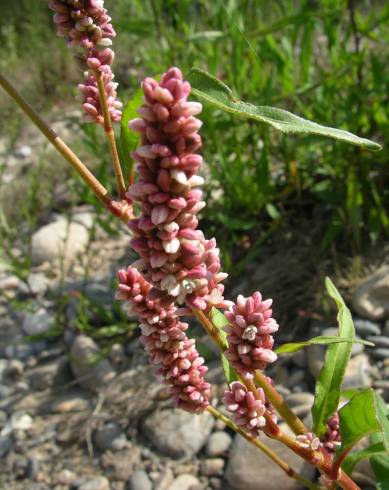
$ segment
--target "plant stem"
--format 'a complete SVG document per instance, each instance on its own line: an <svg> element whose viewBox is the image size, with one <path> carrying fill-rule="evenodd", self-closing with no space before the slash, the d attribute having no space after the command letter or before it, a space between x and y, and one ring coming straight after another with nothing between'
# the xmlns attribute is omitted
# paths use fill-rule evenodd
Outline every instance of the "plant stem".
<svg viewBox="0 0 389 490"><path fill-rule="evenodd" d="M332 469L332 457L323 449L318 451L314 451L309 448L304 448L294 439L281 430L271 419L268 413L265 415L267 424L266 423L265 432L268 437L278 440L309 463L317 468L329 478L333 478L339 486L345 490L361 490L348 475L340 470L334 479ZM211 319L202 311L192 308L193 313L202 324L204 328L211 337L218 345L222 352L226 349L225 341L221 338L218 330L213 324ZM253 381L245 379L241 379L248 389L253 392L254 396L258 396L257 389ZM304 433L308 430L304 428Z"/></svg>
<svg viewBox="0 0 389 490"><path fill-rule="evenodd" d="M228 417L210 405L207 409L212 415L225 423L230 428L239 434L252 444L254 445L264 453L287 474L286 475L304 484L307 488L315 490L319 488L319 487L308 480L291 468L290 465L283 460L272 450L265 444L238 426Z"/></svg>
<svg viewBox="0 0 389 490"><path fill-rule="evenodd" d="M97 70L94 70L95 75L99 92L100 103L104 120L104 129L109 145L115 174L119 193L121 199L125 201L126 188L123 175L120 161L116 144L116 141L111 119L108 108L107 96L104 83L101 72Z"/></svg>
<svg viewBox="0 0 389 490"><path fill-rule="evenodd" d="M218 330L213 324L212 320L208 318L206 314L202 311L194 308L191 308L195 316L203 326L208 334L214 341L218 346L223 353L227 349L227 345L220 335Z"/></svg>
<svg viewBox="0 0 389 490"><path fill-rule="evenodd" d="M4 76L0 74L0 85L15 101L23 111L46 137L57 150L73 167L96 196L111 213L120 218L126 222L130 219L131 215L130 208L124 203L119 202L110 197L107 190L86 167L85 165L69 147L62 141L52 128L49 127L24 98L12 85Z"/></svg>
<svg viewBox="0 0 389 490"><path fill-rule="evenodd" d="M260 386L264 391L266 397L269 401L276 409L280 415L296 435L304 434L310 431L308 429L304 424L299 417L297 417L286 403L282 396L271 384L263 374L262 372L256 370L255 376L255 380L258 386Z"/></svg>

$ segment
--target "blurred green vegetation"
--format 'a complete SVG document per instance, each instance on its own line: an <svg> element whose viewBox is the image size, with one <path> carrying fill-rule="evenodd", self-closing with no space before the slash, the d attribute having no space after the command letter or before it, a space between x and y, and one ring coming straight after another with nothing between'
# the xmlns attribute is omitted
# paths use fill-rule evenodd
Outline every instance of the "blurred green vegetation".
<svg viewBox="0 0 389 490"><path fill-rule="evenodd" d="M280 227L295 229L300 227L311 236L314 254L326 254L329 246L354 254L389 235L389 188L388 184L389 118L388 110L389 84L389 6L388 2L345 0L282 0L270 3L264 0L105 0L118 35L114 43L116 58L114 69L120 85L120 97L125 102L130 100L143 77L159 74L171 65L178 65L186 74L193 65L205 69L226 82L242 99L255 104L278 106L320 123L344 129L379 142L385 147L382 152L368 152L345 144L316 137L284 136L257 123L236 118L205 106L202 132L207 179L208 207L203 219L207 234L216 236L222 249L225 269L240 272L239 261L247 262L247 249L251 247L250 258L258 253L262 244ZM0 69L8 75L38 109L51 113L70 106L78 107L74 98L77 82L82 76L63 40L55 37L50 13L44 0L2 0ZM20 129L20 117L10 101L3 101L1 96L1 109L5 116L0 124L2 130L14 141ZM99 161L104 147L100 133L82 126L78 136L87 142L90 158ZM90 194L76 185L77 202L91 200Z"/></svg>

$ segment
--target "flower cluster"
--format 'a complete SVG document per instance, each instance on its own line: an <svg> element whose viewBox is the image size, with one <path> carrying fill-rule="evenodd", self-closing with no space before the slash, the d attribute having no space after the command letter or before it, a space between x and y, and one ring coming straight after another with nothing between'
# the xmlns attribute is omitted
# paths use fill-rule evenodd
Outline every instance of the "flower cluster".
<svg viewBox="0 0 389 490"><path fill-rule="evenodd" d="M224 392L224 396L222 400L227 410L232 413L234 422L240 427L248 431L254 436L258 436L260 430L263 429L266 424L266 420L264 416L266 409L266 401L264 393L261 388L257 388L258 398L256 398L252 392L247 390L246 386L239 381L231 382L230 389Z"/></svg>
<svg viewBox="0 0 389 490"><path fill-rule="evenodd" d="M255 292L252 296L245 298L241 295L238 296L237 301L225 314L230 324L224 328L227 333L227 337L229 346L225 354L226 358L230 361L239 374L243 376L252 377L255 370L266 368L267 364L275 361L277 356L272 349L274 342L272 334L277 331L279 327L272 315L272 311L270 307L272 303L271 299L263 301L260 292Z"/></svg>
<svg viewBox="0 0 389 490"><path fill-rule="evenodd" d="M116 34L111 24L111 19L108 15L103 0L50 0L49 6L55 13L54 18L54 22L57 26L57 34L67 38L68 46L80 46L87 49L90 49L97 45L106 46L110 46Z"/></svg>
<svg viewBox="0 0 389 490"><path fill-rule="evenodd" d="M130 267L126 270L119 270L118 275L119 283L115 299L125 300L124 308L130 316L137 315L140 321L141 335L140 339L149 355L151 362L160 365L159 373L163 376L166 383L172 386L172 393L178 407L188 411L198 413L203 411L208 406L211 392L209 383L205 381L204 377L207 371L203 358L199 356L195 346L195 341L187 337L185 332L189 325L180 321L176 307L172 303L158 299L153 299L153 288L134 267Z"/></svg>
<svg viewBox="0 0 389 490"><path fill-rule="evenodd" d="M107 100L108 110L112 121L116 122L120 121L122 104L118 101L116 92L117 84L113 82L114 75L111 68L114 58L113 50L106 48L101 51L97 48L111 45L116 34L110 22L110 18L107 14L103 0L50 0L49 7L55 11L54 20L59 35L67 37L68 45L72 47L80 47L85 49L83 60L87 69L84 82L79 87L81 94L81 99L86 121L103 124L104 120L99 95L97 77L101 77L105 90Z"/></svg>
<svg viewBox="0 0 389 490"><path fill-rule="evenodd" d="M335 449L339 446L341 442L341 438L339 424L339 416L337 411L327 422L327 430L325 434L320 439L322 444L325 449L331 453L335 453Z"/></svg>
<svg viewBox="0 0 389 490"><path fill-rule="evenodd" d="M202 157L196 153L202 143L198 131L202 124L200 120L194 117L201 112L202 104L186 101L191 89L178 68L171 68L161 78L160 83L151 78L146 78L142 85L144 93L144 104L138 111L141 117L130 121L129 128L141 133L141 146L132 154L137 163L139 179L128 191L128 197L141 205L141 217L132 221L129 225L134 234L131 246L140 254L142 261L138 264L145 276L154 286L180 303L184 302L193 307L204 310L213 305L222 307L226 305L223 296L224 288L221 282L228 276L220 271L219 251L215 239L207 240L201 231L197 229L198 221L196 214L205 207L200 187L205 181L197 174L202 162Z"/></svg>

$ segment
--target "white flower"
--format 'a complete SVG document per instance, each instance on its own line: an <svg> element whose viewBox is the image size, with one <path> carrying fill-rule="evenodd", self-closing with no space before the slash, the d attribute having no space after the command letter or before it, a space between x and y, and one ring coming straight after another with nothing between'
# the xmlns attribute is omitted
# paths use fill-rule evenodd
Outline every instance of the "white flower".
<svg viewBox="0 0 389 490"><path fill-rule="evenodd" d="M250 325L246 327L242 335L242 338L246 340L253 341L255 340L256 335L258 331L257 327L254 326L254 325Z"/></svg>
<svg viewBox="0 0 389 490"><path fill-rule="evenodd" d="M179 250L180 246L180 241L176 238L173 239L169 241L164 241L163 240L162 245L166 253L170 254L174 254L175 253Z"/></svg>

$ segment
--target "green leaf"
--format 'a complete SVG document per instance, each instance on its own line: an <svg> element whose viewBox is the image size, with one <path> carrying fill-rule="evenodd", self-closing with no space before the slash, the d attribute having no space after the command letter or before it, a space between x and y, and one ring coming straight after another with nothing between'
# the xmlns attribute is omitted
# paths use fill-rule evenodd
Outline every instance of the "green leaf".
<svg viewBox="0 0 389 490"><path fill-rule="evenodd" d="M222 365L225 377L228 384L230 384L235 381L239 379L237 374L235 370L223 353L221 357L222 363Z"/></svg>
<svg viewBox="0 0 389 490"><path fill-rule="evenodd" d="M383 444L389 451L389 422L386 417L386 408L384 403L377 393L371 389L367 389L356 395L343 407L339 410L340 428L342 444L342 451L347 450L354 446L359 440L366 436L375 432L381 432Z"/></svg>
<svg viewBox="0 0 389 490"><path fill-rule="evenodd" d="M345 459L342 465L342 469L350 475L352 472L356 464L357 464L364 459L370 458L378 455L386 454L386 450L382 442L377 442L379 443L374 444L367 448L362 450L353 452L348 455Z"/></svg>
<svg viewBox="0 0 389 490"><path fill-rule="evenodd" d="M318 336L306 341L304 341L284 344L276 349L275 348L275 353L279 355L282 354L295 352L307 346L316 345L327 345L340 343L344 342L349 343L358 343L371 346L374 346L374 344L370 342L358 339L353 340L348 338L344 338L337 336Z"/></svg>
<svg viewBox="0 0 389 490"><path fill-rule="evenodd" d="M315 400L312 408L313 426L313 430L319 437L325 433L326 429L326 421L331 417L338 407L340 396L340 389L346 368L351 355L352 344L355 339L355 331L351 315L342 298L330 279L327 277L325 282L327 291L337 304L338 310L339 337L348 339L351 341L333 344L328 347L326 352L325 361L316 383L315 392Z"/></svg>
<svg viewBox="0 0 389 490"><path fill-rule="evenodd" d="M227 340L227 335L225 331L224 332L224 327L228 325L230 323L229 322L223 313L218 310L217 308L213 307L212 308L210 314L211 320L214 325L218 330L221 337L225 345L225 349L227 349L228 345Z"/></svg>
<svg viewBox="0 0 389 490"><path fill-rule="evenodd" d="M142 104L143 91L140 87L135 93L131 100L126 105L122 115L121 123L120 142L122 162L124 162L126 168L130 176L134 163L131 154L139 145L140 139L139 133L132 131L127 127L130 120L139 117L137 110Z"/></svg>
<svg viewBox="0 0 389 490"><path fill-rule="evenodd" d="M387 451L386 455L375 455L370 458L370 464L373 471L375 475L376 482L376 486L377 490L389 490L389 455ZM382 434L375 433L370 438L370 443L375 444L382 442ZM389 412L386 410L386 415Z"/></svg>
<svg viewBox="0 0 389 490"><path fill-rule="evenodd" d="M336 139L373 150L381 150L381 145L367 139L361 138L346 131L320 125L302 118L282 109L266 106L256 106L239 100L228 86L210 74L198 68L192 68L189 73L188 79L191 84L193 94L202 101L207 102L227 112L243 117L255 120L269 125L285 133L295 133L312 134L324 136Z"/></svg>

